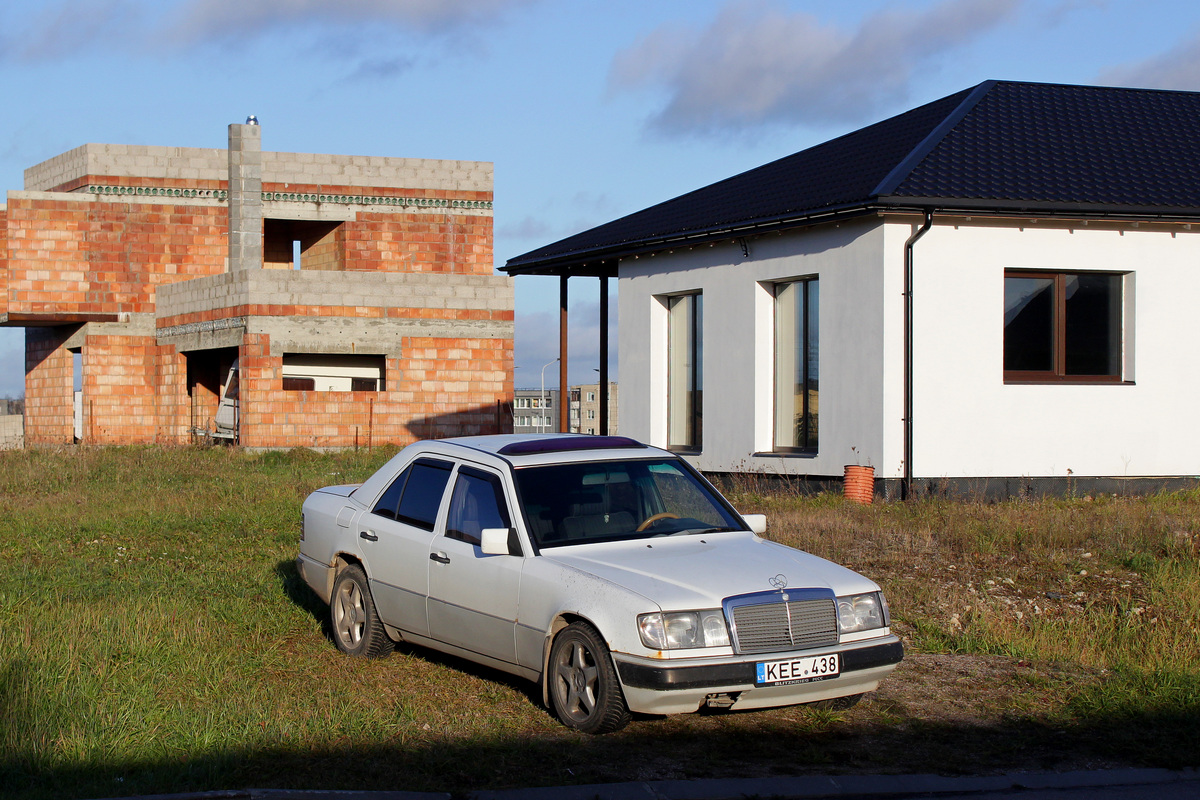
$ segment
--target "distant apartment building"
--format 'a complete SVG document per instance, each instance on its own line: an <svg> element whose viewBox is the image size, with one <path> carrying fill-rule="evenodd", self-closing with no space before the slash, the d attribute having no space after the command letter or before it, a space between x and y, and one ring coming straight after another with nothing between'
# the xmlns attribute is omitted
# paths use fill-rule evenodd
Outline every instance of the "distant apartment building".
<svg viewBox="0 0 1200 800"><path fill-rule="evenodd" d="M512 429L514 433L542 433L559 431L557 410L559 406L559 390L555 389L540 390L536 389L517 389L514 393L512 416Z"/></svg>
<svg viewBox="0 0 1200 800"><path fill-rule="evenodd" d="M493 267L493 169L487 162L263 152L257 122L229 126L228 150L87 144L25 170L25 190L9 192L0 210L0 326L25 328L25 441L30 444L182 443L217 434L249 447L336 447L508 431L513 383L513 288Z"/></svg>
<svg viewBox="0 0 1200 800"><path fill-rule="evenodd" d="M600 431L600 384L587 384L570 387L569 410L569 420L570 432L589 434L616 434L618 430L618 385L612 381L608 385L608 410L609 430Z"/></svg>

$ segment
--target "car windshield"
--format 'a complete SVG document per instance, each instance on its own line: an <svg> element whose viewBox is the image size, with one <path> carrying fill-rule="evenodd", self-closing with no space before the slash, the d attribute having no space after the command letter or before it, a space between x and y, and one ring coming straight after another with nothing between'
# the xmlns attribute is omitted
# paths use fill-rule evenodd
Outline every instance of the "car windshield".
<svg viewBox="0 0 1200 800"><path fill-rule="evenodd" d="M540 548L595 542L645 538L655 536L742 530L743 526L714 493L676 460L665 458L564 464L519 468L514 473L523 506L527 527Z"/></svg>

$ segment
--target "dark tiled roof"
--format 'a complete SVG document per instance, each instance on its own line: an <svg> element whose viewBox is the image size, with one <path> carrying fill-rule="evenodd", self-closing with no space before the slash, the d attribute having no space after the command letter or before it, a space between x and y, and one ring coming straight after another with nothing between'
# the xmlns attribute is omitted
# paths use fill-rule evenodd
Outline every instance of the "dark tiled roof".
<svg viewBox="0 0 1200 800"><path fill-rule="evenodd" d="M933 208L1033 214L1118 214L1200 217L1200 93L990 81L881 122L511 259L505 269L514 272L550 271L670 246L682 240L726 237L748 229L799 225L829 213L904 208Z"/></svg>

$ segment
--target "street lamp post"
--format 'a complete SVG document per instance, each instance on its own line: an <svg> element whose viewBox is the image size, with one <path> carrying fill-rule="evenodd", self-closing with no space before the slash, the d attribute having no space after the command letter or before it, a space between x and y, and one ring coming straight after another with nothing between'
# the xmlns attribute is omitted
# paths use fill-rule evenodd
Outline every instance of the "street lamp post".
<svg viewBox="0 0 1200 800"><path fill-rule="evenodd" d="M560 360L560 358L556 358L543 366L541 370L541 390L540 392L541 406L538 419L538 427L539 433L543 432L544 427L546 403L545 388L544 372L546 368L552 365Z"/></svg>

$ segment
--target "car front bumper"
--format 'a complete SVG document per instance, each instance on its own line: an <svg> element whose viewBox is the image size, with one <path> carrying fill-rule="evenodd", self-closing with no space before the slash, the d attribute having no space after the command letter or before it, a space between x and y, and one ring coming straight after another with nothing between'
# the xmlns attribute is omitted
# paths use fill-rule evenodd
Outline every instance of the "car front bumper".
<svg viewBox="0 0 1200 800"><path fill-rule="evenodd" d="M715 699L716 704L737 709L765 708L813 702L873 691L903 658L903 645L893 634L883 639L832 647L822 652L837 652L841 660L841 670L838 676L810 682L761 687L754 685L757 662L791 658L800 655L795 652L719 658L685 665L664 663L660 660L614 653L614 659L628 706L635 712L657 714L690 713Z"/></svg>

